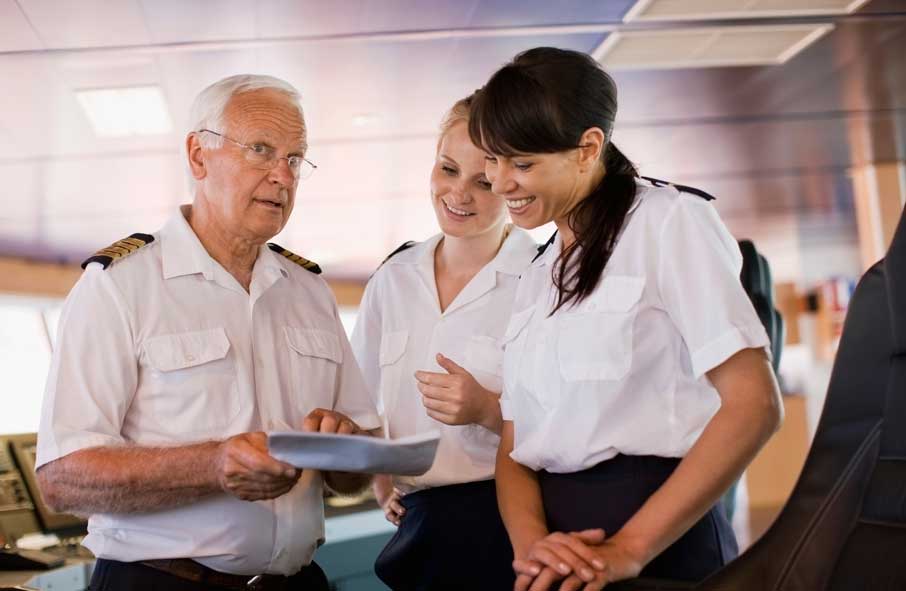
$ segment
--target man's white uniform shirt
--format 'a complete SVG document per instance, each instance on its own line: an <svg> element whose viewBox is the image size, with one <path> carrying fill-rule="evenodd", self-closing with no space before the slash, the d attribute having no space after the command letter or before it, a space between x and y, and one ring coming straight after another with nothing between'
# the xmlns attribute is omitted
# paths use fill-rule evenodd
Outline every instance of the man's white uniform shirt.
<svg viewBox="0 0 906 591"><path fill-rule="evenodd" d="M576 306L566 305L551 316L557 294L551 276L562 247L559 236L522 276L505 338L504 387L501 404L504 419L514 422L514 460L533 469L562 473L581 471L618 454L681 457L688 452L720 405L719 395L705 374L740 350L768 346L768 337L739 280L742 259L738 246L708 201L670 187L656 188L639 181L637 195L611 257L595 290Z"/></svg>
<svg viewBox="0 0 906 591"><path fill-rule="evenodd" d="M433 467L421 477L396 477L395 482L405 492L430 487L490 479L493 475L498 436L480 425L449 426L430 418L426 413L414 374L418 370L446 373L436 362L436 354L441 353L470 372L484 388L500 393L502 385L502 350L500 341L507 324L519 276L537 253L536 244L526 232L514 227L494 258L479 271L442 313L440 307L434 272L434 254L442 235L437 235L393 256L382 265L367 285L351 341L353 350L383 418L385 436L393 439L430 432L439 432L441 437Z"/></svg>
<svg viewBox="0 0 906 591"><path fill-rule="evenodd" d="M46 388L38 442L38 466L81 449L99 446L170 446L225 438L252 430L300 430L304 417L317 406L345 413L366 430L381 425L340 323L333 297L324 280L262 245L255 263L249 293L207 253L180 211L176 214L147 246L104 269L98 264L90 264L68 297L62 313L54 355ZM124 561L190 557L218 571L240 574L276 573L290 575L308 563L324 535L321 475L308 469L291 492L270 501L246 502L227 494L216 494L182 507L144 513L91 515L85 545L98 557Z"/></svg>

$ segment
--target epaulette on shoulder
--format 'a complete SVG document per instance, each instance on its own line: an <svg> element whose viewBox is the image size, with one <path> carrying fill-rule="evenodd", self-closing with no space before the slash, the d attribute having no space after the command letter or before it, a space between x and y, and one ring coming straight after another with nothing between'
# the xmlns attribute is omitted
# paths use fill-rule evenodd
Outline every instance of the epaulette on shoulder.
<svg viewBox="0 0 906 591"><path fill-rule="evenodd" d="M291 261L301 266L305 269L315 274L321 274L322 270L315 262L306 259L290 251L275 243L268 243L268 247L273 251L285 257Z"/></svg>
<svg viewBox="0 0 906 591"><path fill-rule="evenodd" d="M708 201L715 200L715 197L700 189L657 179L645 176L639 177L648 181L656 187L672 186L681 192L691 193Z"/></svg>
<svg viewBox="0 0 906 591"><path fill-rule="evenodd" d="M382 265L392 258L394 256L399 253L409 249L415 246L417 242L411 240L405 242L398 247L385 257L381 264Z"/></svg>
<svg viewBox="0 0 906 591"><path fill-rule="evenodd" d="M550 245L553 244L557 234L557 231L555 231L548 240L545 244L537 246L537 253L531 262L534 263L537 259L541 257Z"/></svg>
<svg viewBox="0 0 906 591"><path fill-rule="evenodd" d="M128 237L120 240L105 248L100 250L86 260L82 262L81 266L83 270L91 263L97 262L101 264L105 270L115 261L127 257L155 240L154 235L139 233L134 233Z"/></svg>
<svg viewBox="0 0 906 591"><path fill-rule="evenodd" d="M388 261L393 257L399 253L409 249L415 246L418 242L410 240L405 242L399 246L386 256L380 264L375 270L369 278L373 277L376 272Z"/></svg>

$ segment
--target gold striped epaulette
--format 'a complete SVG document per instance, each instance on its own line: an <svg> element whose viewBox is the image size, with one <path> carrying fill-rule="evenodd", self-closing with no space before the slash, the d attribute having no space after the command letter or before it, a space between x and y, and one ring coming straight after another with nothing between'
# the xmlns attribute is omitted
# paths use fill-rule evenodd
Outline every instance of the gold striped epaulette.
<svg viewBox="0 0 906 591"><path fill-rule="evenodd" d="M285 257L291 261L301 266L305 269L316 274L321 274L322 270L315 262L306 259L290 251L275 243L268 243L268 247L273 251Z"/></svg>
<svg viewBox="0 0 906 591"><path fill-rule="evenodd" d="M88 264L96 262L101 264L104 269L108 268L110 264L116 260L124 258L135 252L141 248L151 243L155 240L154 236L147 234L139 233L135 233L128 237L122 239L107 247L95 253L94 255L82 262L81 266L84 270Z"/></svg>

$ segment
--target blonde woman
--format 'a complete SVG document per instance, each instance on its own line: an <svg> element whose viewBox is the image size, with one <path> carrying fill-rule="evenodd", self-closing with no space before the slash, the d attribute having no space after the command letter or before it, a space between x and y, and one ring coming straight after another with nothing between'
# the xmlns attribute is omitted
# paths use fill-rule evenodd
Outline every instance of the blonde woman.
<svg viewBox="0 0 906 591"><path fill-rule="evenodd" d="M438 430L441 438L434 466L420 477L378 476L374 489L388 519L400 527L378 559L375 568L379 577L394 590L425 589L504 589L513 587L512 551L497 509L493 472L501 424L500 404L502 350L500 342L507 324L519 276L536 253L536 245L526 232L508 226L505 202L492 194L484 172L484 153L473 145L467 132L471 96L456 103L443 120L431 180L431 199L441 232L421 243L409 243L392 254L368 283L352 340L354 352L383 415L385 436L393 439Z"/></svg>

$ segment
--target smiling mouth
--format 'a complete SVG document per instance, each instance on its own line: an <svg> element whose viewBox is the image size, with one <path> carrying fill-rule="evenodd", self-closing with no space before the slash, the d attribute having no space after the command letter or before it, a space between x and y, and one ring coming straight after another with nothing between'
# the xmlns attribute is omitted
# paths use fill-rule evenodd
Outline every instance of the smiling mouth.
<svg viewBox="0 0 906 591"><path fill-rule="evenodd" d="M536 197L535 196L531 196L526 198L520 199L506 199L506 206L512 210L521 208L535 201Z"/></svg>
<svg viewBox="0 0 906 591"><path fill-rule="evenodd" d="M448 211L458 216L465 217L473 216L476 214L469 212L453 207L448 204L442 198L441 200L444 206Z"/></svg>

